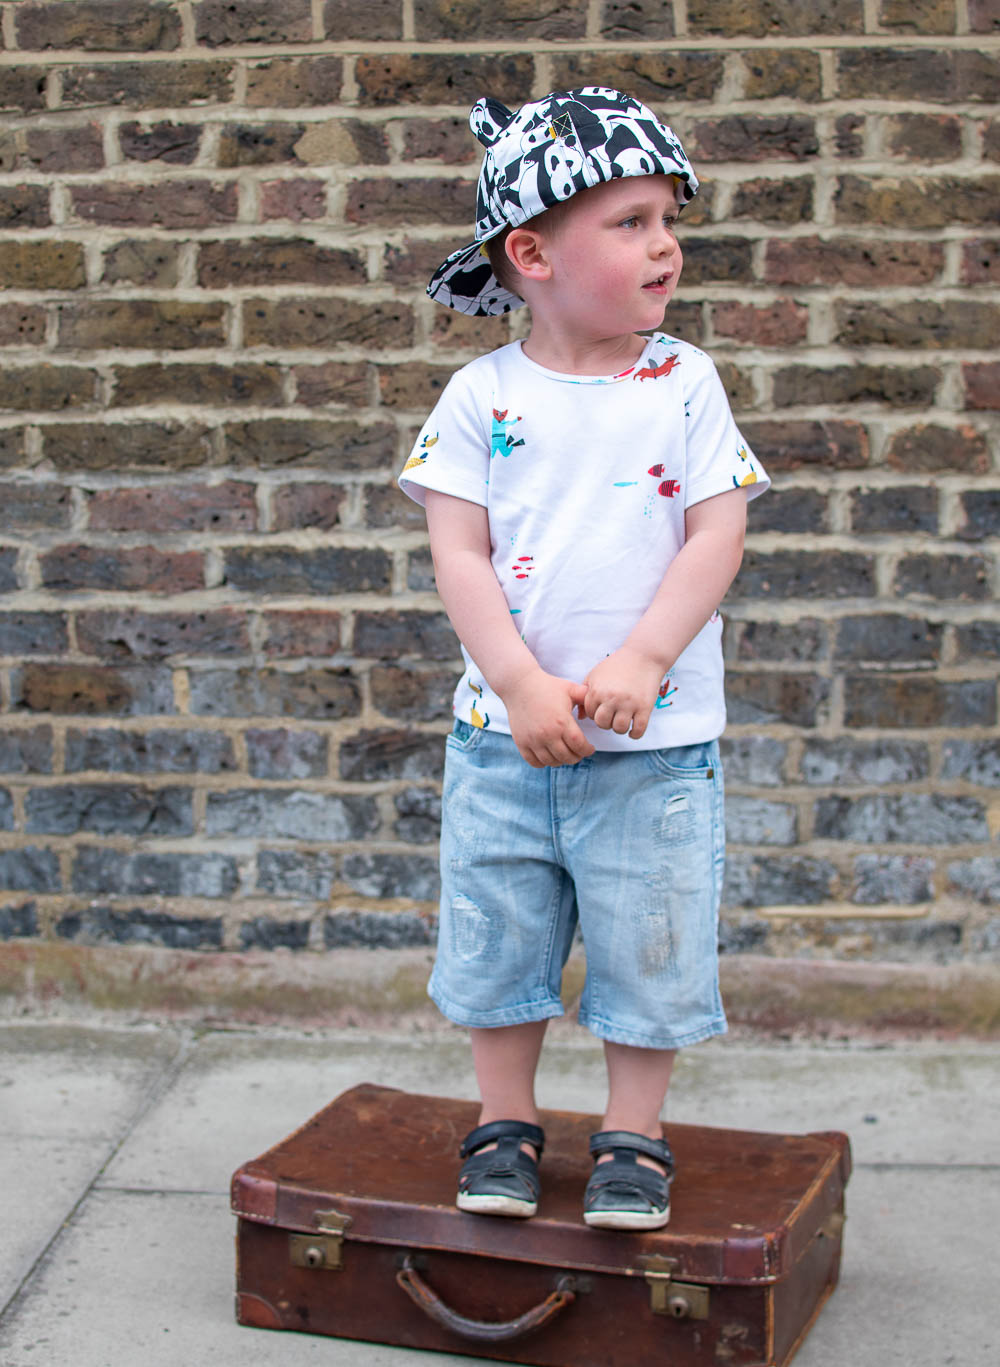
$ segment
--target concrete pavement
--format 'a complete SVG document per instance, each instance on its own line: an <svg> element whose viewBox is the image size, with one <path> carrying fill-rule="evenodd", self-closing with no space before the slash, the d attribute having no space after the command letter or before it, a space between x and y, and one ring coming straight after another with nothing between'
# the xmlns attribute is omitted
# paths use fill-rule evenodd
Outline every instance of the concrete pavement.
<svg viewBox="0 0 1000 1367"><path fill-rule="evenodd" d="M5 1216L0 1244L0 1367L242 1367L247 1361L275 1367L428 1367L433 1362L470 1365L479 1359L240 1328L233 1319L233 1222L227 1203L231 1171L288 1133L340 1091L362 1080L465 1097L475 1093L463 1036L447 1028L419 1033L209 1029L171 1024L30 1020L0 1022L0 1162ZM1000 1062L995 1046L967 1043L807 1044L728 1039L693 1048L680 1057L668 1114L673 1121L773 1130L844 1129L851 1137L856 1167L847 1194L848 1220L842 1281L797 1357L795 1367L993 1367L1000 1359L995 1270L1000 1201ZM600 1046L564 1021L553 1027L540 1070L539 1101L549 1107L599 1111L604 1094Z"/></svg>

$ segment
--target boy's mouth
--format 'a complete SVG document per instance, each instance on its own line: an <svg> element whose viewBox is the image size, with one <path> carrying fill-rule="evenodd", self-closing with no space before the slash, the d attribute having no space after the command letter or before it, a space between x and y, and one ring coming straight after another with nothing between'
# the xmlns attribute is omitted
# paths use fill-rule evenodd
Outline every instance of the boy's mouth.
<svg viewBox="0 0 1000 1367"><path fill-rule="evenodd" d="M671 277L671 273L666 273L651 281L646 283L643 287L645 289L665 289Z"/></svg>

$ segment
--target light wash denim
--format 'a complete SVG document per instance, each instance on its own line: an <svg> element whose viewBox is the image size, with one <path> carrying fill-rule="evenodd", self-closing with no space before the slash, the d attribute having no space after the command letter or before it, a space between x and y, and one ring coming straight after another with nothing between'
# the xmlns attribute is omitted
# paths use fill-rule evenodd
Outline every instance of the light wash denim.
<svg viewBox="0 0 1000 1367"><path fill-rule="evenodd" d="M438 952L428 991L444 1015L463 1026L490 1028L561 1016L560 976L579 924L588 965L578 1018L597 1038L639 1047L673 1049L726 1031L726 1023L718 988L717 926L724 857L723 783L717 742L622 754L600 752L571 766L534 769L521 758L511 736L457 722L447 743L441 851L442 883Z"/></svg>

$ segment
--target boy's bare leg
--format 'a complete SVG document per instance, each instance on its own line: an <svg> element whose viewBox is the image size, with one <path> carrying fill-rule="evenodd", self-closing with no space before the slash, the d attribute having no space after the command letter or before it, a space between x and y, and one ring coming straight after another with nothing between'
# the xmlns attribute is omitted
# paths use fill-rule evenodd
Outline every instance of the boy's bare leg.
<svg viewBox="0 0 1000 1367"><path fill-rule="evenodd" d="M608 1101L602 1124L602 1129L629 1131L654 1139L663 1138L660 1116L670 1082L676 1051L639 1048L605 1041L604 1047L608 1078ZM637 1161L646 1166L662 1171L662 1165L640 1154ZM606 1154L598 1162L610 1161L612 1154Z"/></svg>
<svg viewBox="0 0 1000 1367"><path fill-rule="evenodd" d="M479 1121L480 1125L499 1120L518 1120L537 1125L539 1120L534 1091L535 1075L548 1020L512 1026L470 1030L470 1041L482 1105ZM533 1146L521 1144L525 1152L534 1153Z"/></svg>

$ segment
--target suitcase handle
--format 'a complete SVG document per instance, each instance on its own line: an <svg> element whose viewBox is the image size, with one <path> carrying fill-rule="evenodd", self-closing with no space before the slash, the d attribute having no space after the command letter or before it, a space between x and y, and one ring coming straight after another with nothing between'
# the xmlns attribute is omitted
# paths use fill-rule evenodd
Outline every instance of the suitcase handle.
<svg viewBox="0 0 1000 1367"><path fill-rule="evenodd" d="M513 1320L502 1322L481 1321L466 1317L445 1304L417 1272L411 1255L407 1254L396 1277L397 1282L418 1307L439 1325L463 1337L480 1342L495 1343L515 1339L541 1328L563 1309L576 1299L573 1280L570 1276L561 1276L554 1291L543 1301Z"/></svg>

